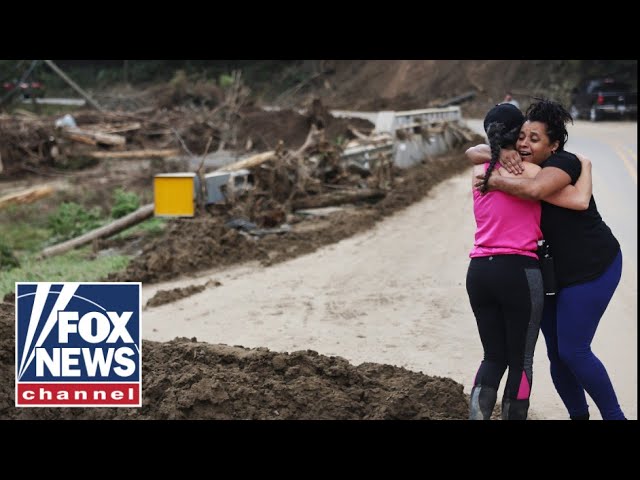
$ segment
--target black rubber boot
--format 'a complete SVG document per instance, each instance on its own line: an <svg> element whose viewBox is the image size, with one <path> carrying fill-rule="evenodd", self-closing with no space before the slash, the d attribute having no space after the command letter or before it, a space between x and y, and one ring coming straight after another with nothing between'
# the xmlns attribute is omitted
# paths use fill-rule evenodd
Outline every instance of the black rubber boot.
<svg viewBox="0 0 640 480"><path fill-rule="evenodd" d="M526 420L528 415L529 401L528 399L524 400L516 400L504 398L502 402L502 420Z"/></svg>
<svg viewBox="0 0 640 480"><path fill-rule="evenodd" d="M495 388L484 385L477 385L472 388L470 399L470 407L469 420L489 420L493 411L497 398L497 389Z"/></svg>

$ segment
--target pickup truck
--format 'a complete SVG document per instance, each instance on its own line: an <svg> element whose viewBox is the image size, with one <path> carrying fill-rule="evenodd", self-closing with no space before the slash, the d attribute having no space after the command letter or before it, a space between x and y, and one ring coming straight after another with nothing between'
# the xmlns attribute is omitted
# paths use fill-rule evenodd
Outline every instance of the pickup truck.
<svg viewBox="0 0 640 480"><path fill-rule="evenodd" d="M633 91L628 83L617 81L612 78L587 79L571 91L571 103L570 112L574 119L584 118L596 122L606 117L631 118L637 118L637 91Z"/></svg>

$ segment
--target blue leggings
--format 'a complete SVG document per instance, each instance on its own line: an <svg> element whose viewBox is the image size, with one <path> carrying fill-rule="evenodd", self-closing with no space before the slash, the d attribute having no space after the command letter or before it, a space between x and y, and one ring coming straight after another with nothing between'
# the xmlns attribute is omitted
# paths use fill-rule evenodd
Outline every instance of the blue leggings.
<svg viewBox="0 0 640 480"><path fill-rule="evenodd" d="M613 262L601 276L591 281L561 289L555 297L546 297L541 327L546 343L553 383L571 417L579 417L588 414L588 407L585 395L585 390L596 404L604 420L621 420L625 419L608 374L604 366L591 350L591 344L600 320L606 309L620 281L622 266L622 255L620 251Z"/></svg>

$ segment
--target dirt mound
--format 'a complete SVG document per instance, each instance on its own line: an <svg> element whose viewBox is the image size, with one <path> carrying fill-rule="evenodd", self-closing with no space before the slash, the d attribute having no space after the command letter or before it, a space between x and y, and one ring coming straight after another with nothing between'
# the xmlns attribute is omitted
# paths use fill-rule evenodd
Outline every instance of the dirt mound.
<svg viewBox="0 0 640 480"><path fill-rule="evenodd" d="M203 291L208 287L213 286L213 287L223 285L217 281L209 281L202 285L192 285L182 288L178 288L167 290L158 290L155 295L147 301L145 308L157 306L179 300Z"/></svg>
<svg viewBox="0 0 640 480"><path fill-rule="evenodd" d="M98 420L119 419L368 419L419 419L426 420L465 419L468 411L468 401L462 385L448 378L433 377L394 366L370 363L354 366L341 357L327 357L310 350L287 353L272 352L265 348L249 349L237 346L213 345L183 338L164 343L148 341L143 342L143 405L141 409L91 408L15 408L14 391L14 324L12 304L2 303L0 307L0 373L4 381L0 384L0 419L94 419Z"/></svg>
<svg viewBox="0 0 640 480"><path fill-rule="evenodd" d="M188 219L177 219L172 221L163 236L154 240L145 247L141 255L132 260L125 272L110 275L107 281L130 281L155 282L175 278L181 275L210 268L225 266L245 261L258 260L265 266L312 252L322 246L335 242L371 227L379 220L421 199L434 186L443 180L460 172L469 166L468 161L462 152L471 144L466 144L450 154L432 159L409 169L396 172L394 188L380 201L374 204L363 203L358 209L344 209L324 218L315 218L293 226L292 230L285 234L271 234L260 238L226 227L223 217L207 215ZM289 216L293 222L295 217Z"/></svg>
<svg viewBox="0 0 640 480"><path fill-rule="evenodd" d="M256 107L247 107L242 110L239 124L237 146L251 144L252 148L261 151L274 149L279 141L283 141L285 148L296 150L303 144L308 134L312 124L325 129L325 137L331 142L341 139L350 139L355 137L350 133L350 128L354 127L368 136L375 126L370 122L363 119L345 119L332 117L325 108L316 103L314 108L304 115L293 110L265 111Z"/></svg>

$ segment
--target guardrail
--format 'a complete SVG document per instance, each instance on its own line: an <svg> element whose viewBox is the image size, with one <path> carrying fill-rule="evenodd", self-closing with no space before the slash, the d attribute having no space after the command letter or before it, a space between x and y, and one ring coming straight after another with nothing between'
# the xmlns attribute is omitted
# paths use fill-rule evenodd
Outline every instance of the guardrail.
<svg viewBox="0 0 640 480"><path fill-rule="evenodd" d="M462 119L461 110L459 106L450 106L441 108L432 108L404 111L361 112L340 110L331 110L331 114L336 117L343 117L360 118L368 120L375 124L374 132L379 133L393 133L399 129L411 128L416 126L429 124L458 121Z"/></svg>
<svg viewBox="0 0 640 480"><path fill-rule="evenodd" d="M392 154L394 143L392 136L386 136L386 138L381 139L371 144L358 144L351 146L347 146L343 151L341 158L346 164L355 163L365 168L370 168L369 161L382 154Z"/></svg>
<svg viewBox="0 0 640 480"><path fill-rule="evenodd" d="M450 106L450 107L405 111L395 112L395 116L393 126L393 130L407 128L411 128L417 126L429 124L458 121L462 119L460 106Z"/></svg>
<svg viewBox="0 0 640 480"><path fill-rule="evenodd" d="M354 145L347 145L342 154L342 160L348 164L356 163L365 168L370 168L369 161L382 154L391 155L396 165L402 168L410 166L422 160L425 156L441 154L448 149L450 142L455 141L451 136L450 132L445 131L431 134L427 139L421 136L411 137L405 140L397 140L396 131L412 129L419 126L424 127L431 127L438 124L458 122L462 119L460 106L452 106L442 108L433 108L405 111L360 112L338 111L331 111L332 115L339 117L350 117L363 118L375 123L374 133L378 133L378 138L374 142L362 144L354 140Z"/></svg>

